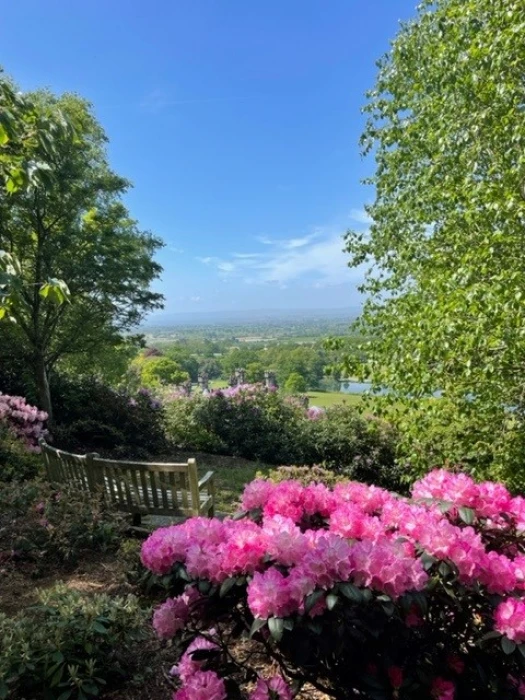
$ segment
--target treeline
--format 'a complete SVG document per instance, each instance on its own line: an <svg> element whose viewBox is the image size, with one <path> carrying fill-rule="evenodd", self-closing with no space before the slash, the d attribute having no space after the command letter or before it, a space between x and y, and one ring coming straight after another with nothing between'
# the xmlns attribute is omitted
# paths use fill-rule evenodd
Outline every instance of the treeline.
<svg viewBox="0 0 525 700"><path fill-rule="evenodd" d="M228 381L232 373L240 367L246 371L246 383L256 383L264 381L264 371L273 371L280 387L286 387L287 383L294 383L298 385L290 388L301 390L314 389L336 389L339 385L339 372L336 366L341 352L328 349L321 338L309 344L287 342L268 344L262 342L249 344L241 343L235 345L229 340L212 340L201 338L199 339L185 339L171 343L161 343L144 350L132 363L132 367L139 367L147 373L147 367L155 365L168 367L165 361L161 362L160 357L169 359L178 365L178 369L186 373L189 380L197 383L199 374L206 373L209 379ZM344 342L345 352L355 352L358 344L358 338L346 338ZM166 376L162 383L180 383L171 380ZM172 365L173 372L177 369Z"/></svg>

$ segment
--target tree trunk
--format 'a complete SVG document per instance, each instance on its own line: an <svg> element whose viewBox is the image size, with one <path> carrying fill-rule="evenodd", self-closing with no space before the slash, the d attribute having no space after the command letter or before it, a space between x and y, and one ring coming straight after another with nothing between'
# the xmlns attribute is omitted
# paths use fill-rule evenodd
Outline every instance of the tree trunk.
<svg viewBox="0 0 525 700"><path fill-rule="evenodd" d="M50 390L46 365L43 357L39 356L36 360L35 368L36 378L40 404L39 408L47 412L48 416L48 423L52 425L53 419L53 414Z"/></svg>

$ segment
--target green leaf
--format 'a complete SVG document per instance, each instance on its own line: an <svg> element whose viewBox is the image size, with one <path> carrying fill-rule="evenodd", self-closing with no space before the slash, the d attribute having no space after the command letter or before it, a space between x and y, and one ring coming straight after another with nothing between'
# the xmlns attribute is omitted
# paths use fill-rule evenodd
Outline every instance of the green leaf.
<svg viewBox="0 0 525 700"><path fill-rule="evenodd" d="M463 522L468 525L472 525L475 519L475 512L473 509L465 507L459 507L458 512L460 517Z"/></svg>
<svg viewBox="0 0 525 700"><path fill-rule="evenodd" d="M255 618L251 626L249 636L251 637L267 625L268 621L268 620L265 619Z"/></svg>
<svg viewBox="0 0 525 700"><path fill-rule="evenodd" d="M338 586L338 590L348 599L355 603L362 603L363 599L362 593L360 589L354 585L350 583L340 583Z"/></svg>
<svg viewBox="0 0 525 700"><path fill-rule="evenodd" d="M305 604L305 611L308 613L323 596L324 594L322 590L317 590L312 593L306 597Z"/></svg>
<svg viewBox="0 0 525 700"><path fill-rule="evenodd" d="M4 126L0 123L0 146L3 146L7 144L9 140L9 136Z"/></svg>
<svg viewBox="0 0 525 700"><path fill-rule="evenodd" d="M503 636L501 640L501 647L504 653L508 655L512 654L516 649L517 646L516 643L511 640L507 637Z"/></svg>
<svg viewBox="0 0 525 700"><path fill-rule="evenodd" d="M284 622L282 618L274 617L268 618L268 625L271 635L275 641L279 642L282 638L284 630Z"/></svg>
<svg viewBox="0 0 525 700"><path fill-rule="evenodd" d="M225 579L220 588L219 595L221 598L227 595L227 594L236 584L236 579L235 577L232 577Z"/></svg>

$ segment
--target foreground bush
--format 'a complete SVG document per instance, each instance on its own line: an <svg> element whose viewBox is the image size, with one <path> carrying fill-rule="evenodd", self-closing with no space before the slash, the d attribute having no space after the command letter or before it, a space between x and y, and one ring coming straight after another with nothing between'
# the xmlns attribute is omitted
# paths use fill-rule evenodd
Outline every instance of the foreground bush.
<svg viewBox="0 0 525 700"><path fill-rule="evenodd" d="M145 616L135 597L111 598L105 595L84 596L59 584L55 588L39 593L39 605L12 619L0 614L0 699L14 696L31 698L40 697L64 700L78 700L98 696L106 683L123 677L129 673L129 649L131 644L143 636Z"/></svg>
<svg viewBox="0 0 525 700"><path fill-rule="evenodd" d="M353 482L337 484L333 490L321 485L256 480L245 488L241 517L225 520L194 518L181 525L156 530L143 545L142 561L153 573L171 578L174 596L154 611L153 624L160 639L177 639L184 652L173 672L182 685L174 700L241 698L289 698L307 681L334 698L402 699L519 698L525 691L525 498L511 496L501 484L488 482L477 484L464 474L436 470L413 486L411 501L382 489ZM257 649L277 663L282 675L271 679L257 679ZM251 646L237 640L251 636Z"/></svg>
<svg viewBox="0 0 525 700"><path fill-rule="evenodd" d="M59 491L40 481L28 481L20 483L0 484L0 563L29 567L35 575L59 565L73 565L83 552L103 551L117 547L124 528L122 516L100 498L92 496L66 485Z"/></svg>

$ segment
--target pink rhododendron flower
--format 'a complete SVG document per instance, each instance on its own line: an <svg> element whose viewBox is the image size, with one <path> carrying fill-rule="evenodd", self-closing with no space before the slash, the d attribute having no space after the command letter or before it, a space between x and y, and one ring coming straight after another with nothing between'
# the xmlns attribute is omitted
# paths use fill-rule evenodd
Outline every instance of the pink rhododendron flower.
<svg viewBox="0 0 525 700"><path fill-rule="evenodd" d="M507 598L498 605L494 613L495 627L496 630L507 637L511 640L517 643L525 642L525 602L515 598Z"/></svg>
<svg viewBox="0 0 525 700"><path fill-rule="evenodd" d="M185 593L175 598L171 598L167 600L154 611L153 618L153 626L157 636L161 639L172 639L180 629L183 629L189 618L191 610L191 606L201 597L197 590L193 588L189 588Z"/></svg>
<svg viewBox="0 0 525 700"><path fill-rule="evenodd" d="M261 479L256 479L246 486L243 493L242 502L242 508L245 510L251 510L263 507L275 486L272 482Z"/></svg>
<svg viewBox="0 0 525 700"><path fill-rule="evenodd" d="M224 681L215 673L211 671L198 671L190 677L184 687L173 695L173 700L225 700L227 697Z"/></svg>
<svg viewBox="0 0 525 700"><path fill-rule="evenodd" d="M248 586L248 604L254 616L262 619L266 619L272 616L284 617L291 613L295 607L292 599L290 593L286 578L276 568L271 568L263 573L256 572L252 580Z"/></svg>
<svg viewBox="0 0 525 700"><path fill-rule="evenodd" d="M453 682L447 680L440 677L437 677L433 682L431 688L431 697L437 700L454 700L455 696L455 686Z"/></svg>
<svg viewBox="0 0 525 700"><path fill-rule="evenodd" d="M193 660L193 652L201 650L211 650L218 649L218 645L202 637L197 637L188 647L180 660L179 664L171 669L170 674L179 676L182 682L186 683L190 677L200 670L205 661Z"/></svg>
<svg viewBox="0 0 525 700"><path fill-rule="evenodd" d="M255 690L250 693L249 700L292 700L292 693L289 686L281 676L275 676L270 679L266 680L259 678Z"/></svg>
<svg viewBox="0 0 525 700"><path fill-rule="evenodd" d="M399 689L403 682L403 671L400 667L396 666L390 666L387 670L387 674L391 684L394 689Z"/></svg>

